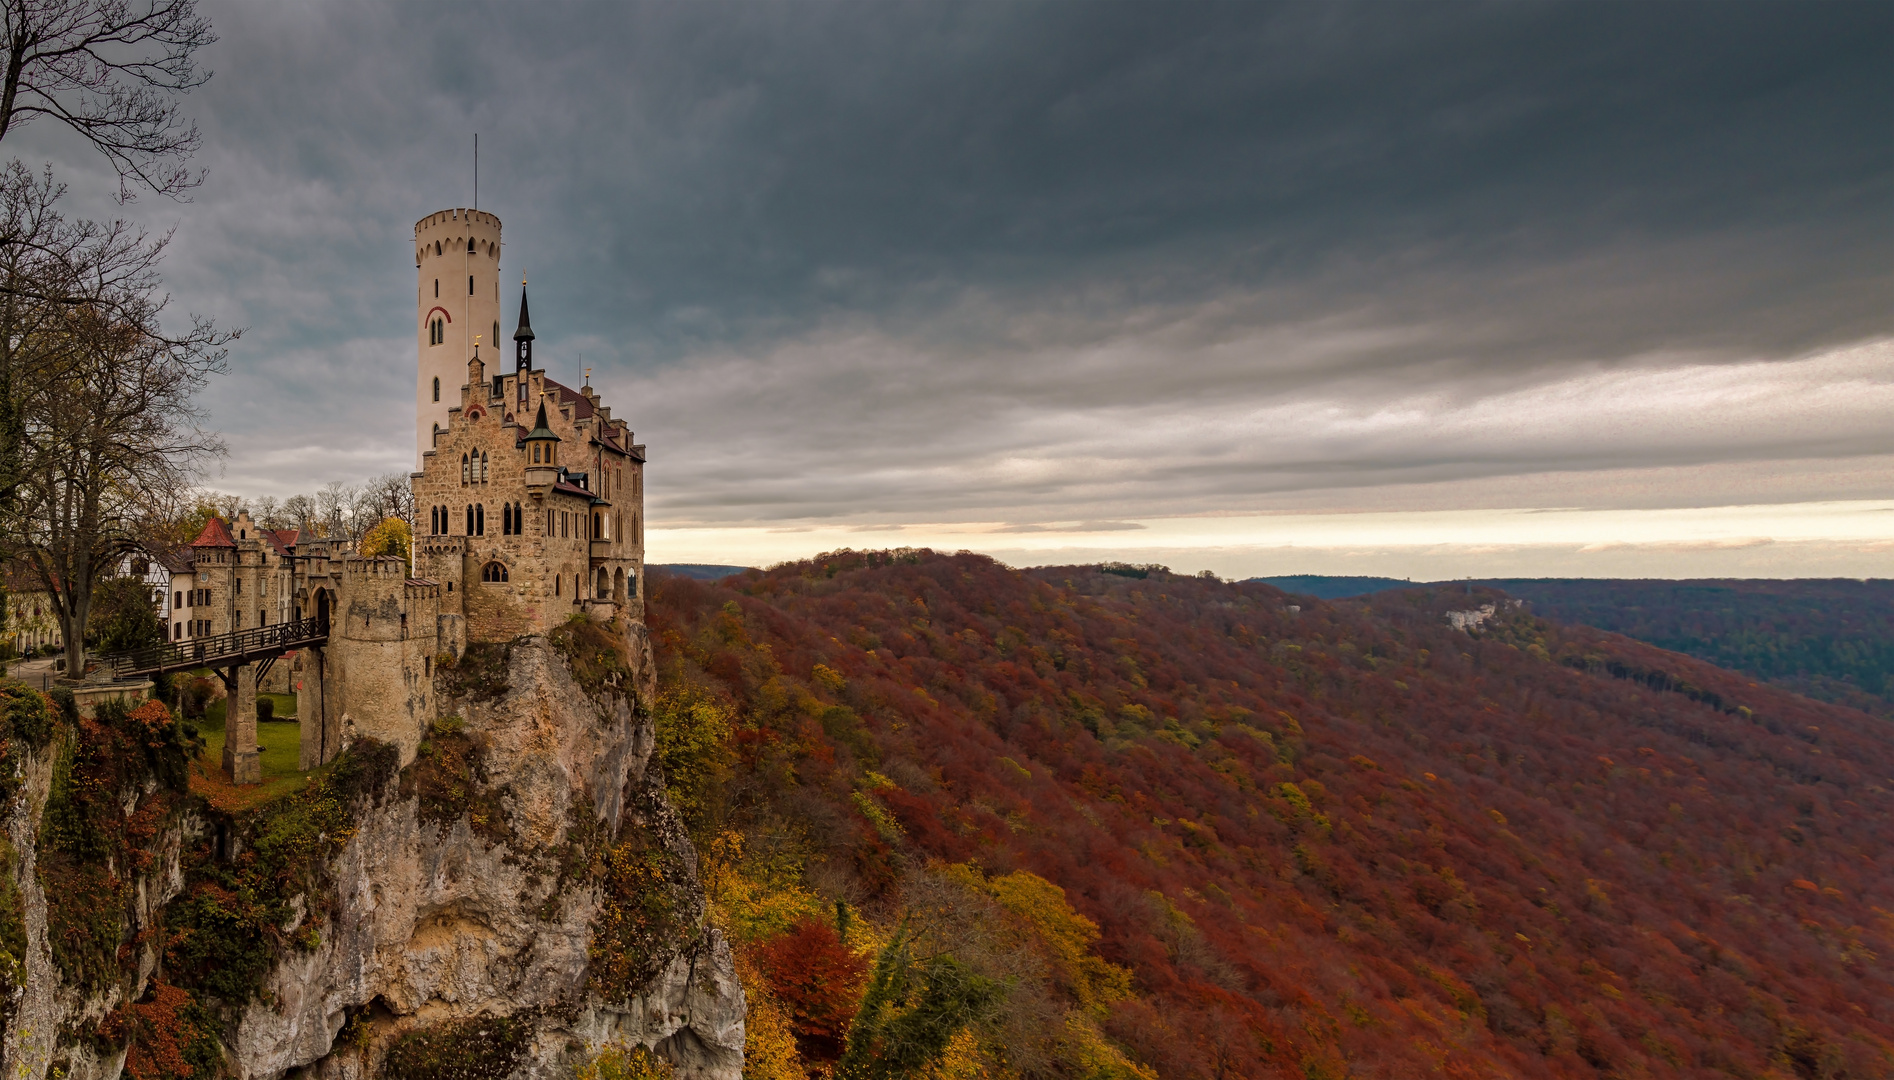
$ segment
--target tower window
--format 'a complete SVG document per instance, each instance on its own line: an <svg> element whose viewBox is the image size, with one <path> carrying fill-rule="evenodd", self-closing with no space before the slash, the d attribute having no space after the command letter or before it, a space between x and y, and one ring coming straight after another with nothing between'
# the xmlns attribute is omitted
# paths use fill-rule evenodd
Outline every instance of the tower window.
<svg viewBox="0 0 1894 1080"><path fill-rule="evenodd" d="M440 402L440 380L436 376L432 381L432 398L434 402Z"/></svg>
<svg viewBox="0 0 1894 1080"><path fill-rule="evenodd" d="M482 582L503 583L508 581L508 572L506 567L498 562L490 562L483 567L482 574Z"/></svg>
<svg viewBox="0 0 1894 1080"><path fill-rule="evenodd" d="M470 236L468 239L468 245L467 249L470 254L476 252L476 245L475 238Z"/></svg>
<svg viewBox="0 0 1894 1080"><path fill-rule="evenodd" d="M440 242L436 241L434 245L435 254L438 258L442 253L442 248Z"/></svg>
<svg viewBox="0 0 1894 1080"><path fill-rule="evenodd" d="M437 299L439 296L439 279L435 279L434 286L434 294Z"/></svg>

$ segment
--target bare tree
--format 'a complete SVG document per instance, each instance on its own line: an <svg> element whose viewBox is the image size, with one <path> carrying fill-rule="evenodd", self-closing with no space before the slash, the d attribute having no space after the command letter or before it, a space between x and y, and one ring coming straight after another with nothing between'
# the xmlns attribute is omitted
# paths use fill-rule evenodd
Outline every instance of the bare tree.
<svg viewBox="0 0 1894 1080"><path fill-rule="evenodd" d="M201 429L193 398L208 375L222 370L226 344L236 336L196 317L183 335L167 335L159 320L165 306L156 269L168 237L152 240L124 223L67 222L52 208L60 189L16 167L0 183L0 200L20 200L0 211L0 219L35 221L32 242L0 247L0 275L13 271L70 296L75 282L102 290L98 303L37 300L21 289L0 295L0 371L10 383L17 429L11 490L0 508L0 552L29 568L48 592L66 644L69 672L81 671L85 628L94 587L156 522L172 520L195 492L190 485L205 458L223 452L220 440ZM28 266L3 261L22 252L57 253Z"/></svg>
<svg viewBox="0 0 1894 1080"><path fill-rule="evenodd" d="M408 473L397 471L378 476L368 482L367 489L374 499L374 518L369 527L388 517L399 518L412 524L414 505L412 483Z"/></svg>
<svg viewBox="0 0 1894 1080"><path fill-rule="evenodd" d="M216 40L208 20L198 16L194 0L0 0L0 33L4 33L4 69L0 71L0 138L37 118L48 117L71 128L111 161L119 176L121 202L133 198L138 187L177 198L202 182L202 175L183 164L202 140L195 125L181 117L178 96L204 83L211 74L196 67L195 53Z"/></svg>
<svg viewBox="0 0 1894 1080"><path fill-rule="evenodd" d="M297 494L283 501L281 512L284 522L283 527L309 531L318 517L315 502L311 497L305 494Z"/></svg>

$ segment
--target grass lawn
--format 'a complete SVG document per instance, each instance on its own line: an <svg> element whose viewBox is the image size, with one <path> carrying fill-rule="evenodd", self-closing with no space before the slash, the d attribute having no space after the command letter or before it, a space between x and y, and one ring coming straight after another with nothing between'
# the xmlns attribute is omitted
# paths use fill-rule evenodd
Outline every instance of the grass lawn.
<svg viewBox="0 0 1894 1080"><path fill-rule="evenodd" d="M300 726L295 722L272 721L258 724L258 744L263 781L260 785L230 789L242 793L242 801L249 804L265 801L301 787L311 774L297 769L300 750ZM192 786L196 790L203 786L199 781L221 781L222 758L226 737L220 701L207 710L207 717L197 725L206 745L198 762Z"/></svg>

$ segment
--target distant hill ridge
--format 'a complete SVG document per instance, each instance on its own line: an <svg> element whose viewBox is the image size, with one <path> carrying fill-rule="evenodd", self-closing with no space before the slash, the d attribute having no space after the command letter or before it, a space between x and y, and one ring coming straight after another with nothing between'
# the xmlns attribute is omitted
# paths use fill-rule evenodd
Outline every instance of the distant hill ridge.
<svg viewBox="0 0 1894 1080"><path fill-rule="evenodd" d="M1894 719L1894 581L1882 579L1544 579L1481 579L1470 584L1493 586L1530 603L1538 615L1619 633L1794 689L1798 692ZM1297 594L1325 599L1359 598L1390 590L1431 586L1389 578L1357 576L1292 575L1251 579ZM1433 582L1434 586L1466 587L1469 582Z"/></svg>

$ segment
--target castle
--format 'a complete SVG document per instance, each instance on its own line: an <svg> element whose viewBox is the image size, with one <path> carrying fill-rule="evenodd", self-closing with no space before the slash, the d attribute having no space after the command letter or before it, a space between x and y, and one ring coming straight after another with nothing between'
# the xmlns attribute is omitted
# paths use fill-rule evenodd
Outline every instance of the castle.
<svg viewBox="0 0 1894 1080"><path fill-rule="evenodd" d="M230 692L223 768L235 783L261 780L255 725L255 692L281 658L291 665L301 730L300 768L309 769L332 760L353 737L366 736L397 747L406 765L434 718L436 665L474 645L546 632L573 617L643 621L643 448L588 384L567 388L533 365L534 337L523 280L511 372L479 355L483 335L499 333L501 224L491 213L456 208L428 215L414 227L418 360L412 573L399 556L361 556L344 541L258 527L245 513L228 523L213 518L194 543L189 588L175 588L174 669L200 662L216 667Z"/></svg>

